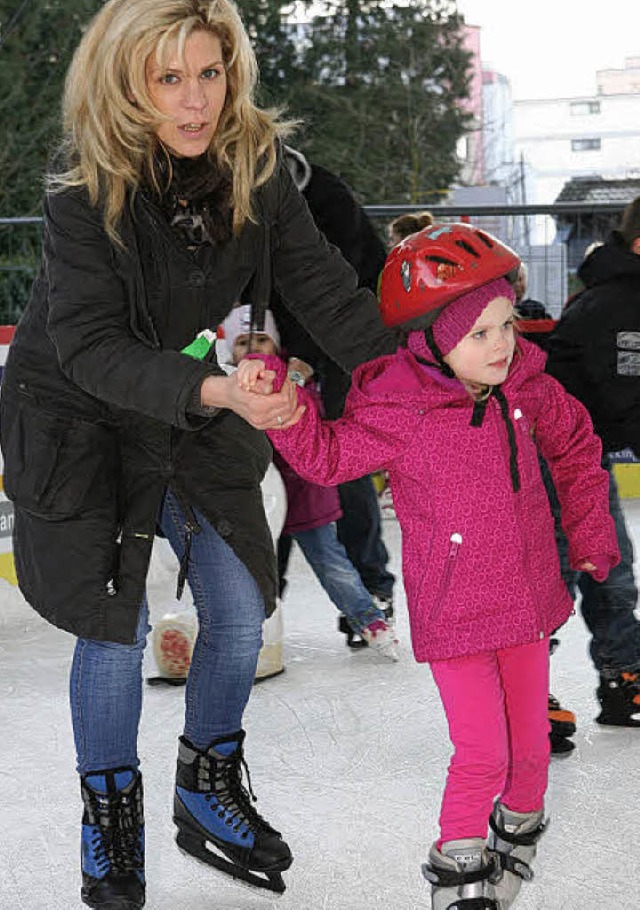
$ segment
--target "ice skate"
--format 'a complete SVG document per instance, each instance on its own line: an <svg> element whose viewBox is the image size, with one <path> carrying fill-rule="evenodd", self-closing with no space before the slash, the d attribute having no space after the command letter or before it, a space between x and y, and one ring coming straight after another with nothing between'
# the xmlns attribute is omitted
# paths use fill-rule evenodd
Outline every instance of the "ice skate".
<svg viewBox="0 0 640 910"><path fill-rule="evenodd" d="M361 635L352 628L346 616L341 614L338 620L338 628L347 638L347 646L353 649L360 649L368 646L368 642ZM372 594L373 605L383 614L386 624L391 628L395 627L395 621L392 595L387 596Z"/></svg>
<svg viewBox="0 0 640 910"><path fill-rule="evenodd" d="M354 631L347 619L347 617L341 614L338 619L338 630L345 635L347 639L346 643L349 648L355 649L359 649L367 647L367 642L363 639L361 635Z"/></svg>
<svg viewBox="0 0 640 910"><path fill-rule="evenodd" d="M394 628L385 621L381 620L377 620L361 630L361 636L369 647L377 651L386 658L392 661L398 661L399 657L398 652L398 640L396 636Z"/></svg>
<svg viewBox="0 0 640 910"><path fill-rule="evenodd" d="M495 893L492 879L495 869L494 860L487 850L485 841L479 837L445 842L439 851L434 843L430 850L429 862L422 866L423 875L432 885L432 910L499 910L499 906L495 899Z"/></svg>
<svg viewBox="0 0 640 910"><path fill-rule="evenodd" d="M558 700L549 692L548 701L548 716L550 724L550 735L551 753L555 755L569 755L575 747L575 743L569 738L576 733L576 715L571 711L562 707Z"/></svg>
<svg viewBox="0 0 640 910"><path fill-rule="evenodd" d="M383 595L373 594L373 600L374 604L383 614L388 625L395 626L395 617L393 601L393 595Z"/></svg>
<svg viewBox="0 0 640 910"><path fill-rule="evenodd" d="M618 676L611 678L600 676L600 684L596 693L601 706L601 711L596 720L597 724L630 727L640 727L640 669L632 672L622 672Z"/></svg>
<svg viewBox="0 0 640 910"><path fill-rule="evenodd" d="M499 910L507 910L513 903L518 894L523 880L530 881L534 876L530 865L536 854L538 841L546 829L548 822L544 817L544 811L521 813L510 810L502 804L497 802L490 818L490 830L488 842L488 848L496 857L498 872L495 879L495 892L498 903Z"/></svg>
<svg viewBox="0 0 640 910"><path fill-rule="evenodd" d="M82 824L82 902L96 910L137 910L145 905L144 841L143 793L141 775L132 768L117 768L88 774L81 778L81 792L84 805Z"/></svg>
<svg viewBox="0 0 640 910"><path fill-rule="evenodd" d="M286 889L282 874L292 863L291 851L280 835L255 810L252 804L255 800L243 754L244 731L215 739L204 752L192 746L184 737L180 737L174 805L174 821L178 828L176 840L182 850L235 878L257 887L280 893ZM248 791L242 783L242 768L247 772Z"/></svg>

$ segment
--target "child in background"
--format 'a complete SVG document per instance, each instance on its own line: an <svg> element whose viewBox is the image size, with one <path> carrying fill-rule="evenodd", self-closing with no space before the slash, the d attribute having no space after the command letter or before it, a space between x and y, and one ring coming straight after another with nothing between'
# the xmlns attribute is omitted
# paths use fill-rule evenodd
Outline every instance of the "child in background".
<svg viewBox="0 0 640 910"><path fill-rule="evenodd" d="M543 371L544 353L514 335L513 288L507 277L520 265L515 253L491 236L466 224L435 225L407 238L390 253L381 278L381 310L386 324L406 326L406 347L357 368L342 419L324 422L304 389L297 392L305 411L296 426L268 432L274 444L298 472L329 485L386 466L403 535L403 570L415 659L429 663L443 703L454 748L440 813L440 833L422 870L431 883L433 910L504 909L513 904L522 880L531 878L530 864L546 824L543 801L547 785L549 757L547 705L550 633L567 620L573 604L561 580L550 509L538 466L538 447L549 465L562 507L572 565L600 579L620 560L608 507L608 477L600 466L600 445L584 407ZM239 384L257 387L269 370L276 370L275 389L286 381L286 373L273 358L240 364Z"/></svg>
<svg viewBox="0 0 640 910"><path fill-rule="evenodd" d="M355 634L359 635L368 646L392 661L398 660L397 647L398 643L393 626L387 622L386 616L376 605L338 539L334 522L342 515L336 487L321 486L301 478L282 457L275 453L274 462L283 479L287 495L287 516L283 532L294 538L321 585L331 600L344 616ZM225 340L231 354L231 361L236 366L249 352L278 356L279 336L271 310L266 311L263 331L252 329L251 305L240 305L233 309L223 324ZM297 358L290 358L287 367L289 375L300 387L306 386L316 405L320 402L320 396L310 380L313 372L310 366Z"/></svg>

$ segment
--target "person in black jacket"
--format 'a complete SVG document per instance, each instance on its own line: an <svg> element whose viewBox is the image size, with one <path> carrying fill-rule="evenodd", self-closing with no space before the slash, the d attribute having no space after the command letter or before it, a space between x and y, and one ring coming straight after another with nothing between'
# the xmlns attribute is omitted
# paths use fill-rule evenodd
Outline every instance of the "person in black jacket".
<svg viewBox="0 0 640 910"><path fill-rule="evenodd" d="M261 327L272 283L289 309L346 372L365 360L396 350L397 338L382 325L374 295L359 287L356 274L318 230L278 151L285 126L252 103L257 68L248 37L232 0L108 0L88 26L72 62L63 99L64 141L45 197L42 266L8 354L0 401L5 490L15 505L14 553L20 588L27 601L49 621L77 636L71 676L71 710L84 810L82 829L82 900L92 908L141 908L145 900L143 797L137 743L142 691L142 658L148 626L145 581L154 536L159 525L180 559L179 588L188 580L198 610L199 629L186 690L185 728L179 742L174 808L178 845L190 854L252 884L281 892L293 856L282 836L256 812L243 781L243 714L254 680L264 616L276 606L275 559L259 486L272 454L264 429L295 423L299 415L292 383L271 396L243 389L235 376L226 376L211 353L202 360L182 352L201 332L222 322L236 300L250 295Z"/></svg>
<svg viewBox="0 0 640 910"><path fill-rule="evenodd" d="M601 708L597 721L603 724L640 727L640 655L640 624L634 612L637 605L637 589L633 569L634 555L611 466L610 454L628 448L640 457L640 200L639 196L625 208L619 230L614 230L605 243L596 247L585 258L578 272L585 289L570 299L549 341L547 370L587 407L603 446L603 463L610 475L610 510L616 526L621 561L605 582L596 582L583 574L576 582L582 595L581 611L592 636L590 653L599 677L597 695Z"/></svg>
<svg viewBox="0 0 640 910"><path fill-rule="evenodd" d="M303 195L316 224L330 243L336 246L356 271L360 287L377 292L378 280L386 259L386 250L373 224L347 184L337 175L318 164L310 162L297 150L285 145L284 159L296 185ZM389 555L382 537L379 502L371 474L338 486L342 515L337 524L338 538L376 604L390 620L393 615L393 591L395 577L388 568ZM285 349L291 351L313 367L319 382L324 408L329 420L341 416L350 383L350 376L310 334L276 293L271 303ZM284 590L286 569L292 539L284 534L278 544L281 594ZM354 648L366 643L355 634L342 616L338 627L347 635L347 643Z"/></svg>

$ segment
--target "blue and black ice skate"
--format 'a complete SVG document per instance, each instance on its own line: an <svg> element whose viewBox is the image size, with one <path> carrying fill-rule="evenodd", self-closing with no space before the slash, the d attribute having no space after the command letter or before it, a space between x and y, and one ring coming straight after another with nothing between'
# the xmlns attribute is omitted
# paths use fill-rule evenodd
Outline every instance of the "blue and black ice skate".
<svg viewBox="0 0 640 910"><path fill-rule="evenodd" d="M81 897L84 903L95 910L140 910L145 902L144 841L143 791L141 774L133 768L124 767L90 773L81 777L81 791L84 807L82 826L82 883Z"/></svg>
<svg viewBox="0 0 640 910"><path fill-rule="evenodd" d="M256 887L282 894L286 887L281 873L293 863L291 851L278 832L257 813L251 803L255 800L243 754L244 730L230 735L214 739L206 750L199 750L184 737L180 737L174 805L174 820L178 828L176 842L182 850L233 877ZM243 767L247 772L248 791L242 781Z"/></svg>

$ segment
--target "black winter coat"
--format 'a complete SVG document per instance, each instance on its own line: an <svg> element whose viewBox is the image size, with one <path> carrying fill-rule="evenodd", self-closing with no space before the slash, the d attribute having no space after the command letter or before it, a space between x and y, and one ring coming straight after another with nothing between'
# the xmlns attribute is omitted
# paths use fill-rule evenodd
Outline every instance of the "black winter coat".
<svg viewBox="0 0 640 910"><path fill-rule="evenodd" d="M279 164L273 176L255 195L258 223L248 223L238 237L194 255L182 248L152 202L140 193L124 213L121 226L122 250L110 242L102 226L102 212L90 205L83 190L70 190L46 197L42 265L26 310L16 330L4 371L0 409L5 491L15 505L14 553L20 589L29 603L49 621L81 637L122 642L133 642L160 505L167 485L174 490L185 507L200 510L248 567L263 593L267 614L274 608L276 583L273 547L263 510L260 483L272 454L267 438L229 410L207 418L190 410L205 376L221 372L216 363L201 363L179 352L201 330L219 324L269 258L272 281L289 309L323 348L347 371L363 361L394 350L397 338L382 326L374 296L357 288L357 275L319 233L285 166Z"/></svg>
<svg viewBox="0 0 640 910"><path fill-rule="evenodd" d="M578 270L585 289L569 302L549 340L547 371L561 382L565 388L586 406L606 453L630 447L640 457L640 257L627 249L619 232L613 231L605 244L595 249Z"/></svg>

